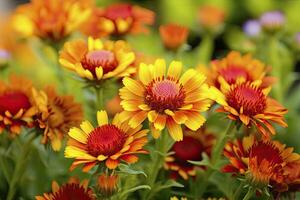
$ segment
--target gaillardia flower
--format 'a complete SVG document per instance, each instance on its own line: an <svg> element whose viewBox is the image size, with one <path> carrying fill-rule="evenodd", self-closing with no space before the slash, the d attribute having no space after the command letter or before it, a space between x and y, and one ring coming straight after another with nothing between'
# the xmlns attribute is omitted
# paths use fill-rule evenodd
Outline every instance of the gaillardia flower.
<svg viewBox="0 0 300 200"><path fill-rule="evenodd" d="M44 193L43 196L36 196L35 199L38 200L96 200L95 194L93 193L92 189L88 187L88 182L86 181L81 182L83 183L79 183L79 180L73 179L74 180L70 179L71 180L67 183L61 186L59 186L57 182L53 181L52 186L52 192L48 193Z"/></svg>
<svg viewBox="0 0 300 200"><path fill-rule="evenodd" d="M159 30L160 36L164 46L168 49L172 50L176 50L182 46L186 41L188 36L188 32L189 32L187 28L183 26L175 24L167 24L165 25L161 25L159 28Z"/></svg>
<svg viewBox="0 0 300 200"><path fill-rule="evenodd" d="M100 192L103 196L108 197L112 196L117 190L118 188L119 176L117 174L113 174L109 175L109 174L104 173L98 176L97 184L97 187Z"/></svg>
<svg viewBox="0 0 300 200"><path fill-rule="evenodd" d="M283 115L287 113L287 109L282 106L275 100L267 96L271 88L261 88L261 81L259 80L252 82L246 82L245 80L241 80L236 83L231 85L230 85L225 81L221 81L221 91L224 96L217 101L222 107L217 109L218 112L222 112L227 113L228 118L233 120L237 120L243 124L248 127L254 126L265 138L269 138L270 134L275 134L275 130L271 123L272 122L277 124L283 127L287 127L287 124L285 123ZM221 94L216 90L215 92L218 93L220 98Z"/></svg>
<svg viewBox="0 0 300 200"><path fill-rule="evenodd" d="M47 144L50 140L52 148L56 151L60 150L61 146L61 142L68 131L71 127L75 126L79 126L83 116L83 112L80 104L75 103L72 96L58 96L54 88L52 87L48 87L43 91L39 91L33 90L33 94L36 106L38 110L35 120L37 120L40 128L44 130L44 134L42 140L42 144Z"/></svg>
<svg viewBox="0 0 300 200"><path fill-rule="evenodd" d="M99 39L94 39L89 36L88 43L83 40L77 40L65 43L63 50L61 51L59 61L61 65L77 73L81 77L88 80L101 80L111 78L117 78L127 76L135 72L136 68L130 64L134 63L135 55L130 49L127 43L123 41L118 41L114 42L110 41L103 42Z"/></svg>
<svg viewBox="0 0 300 200"><path fill-rule="evenodd" d="M240 174L244 176L254 185L259 188L261 187L283 183L285 177L289 175L284 169L290 163L299 160L300 156L296 153L293 153L293 148L287 148L282 144L276 141L259 141L255 140L254 136L252 135L243 138L243 140L238 140L235 142L230 142L225 146L224 155L229 159L230 163L223 168L223 171L236 174Z"/></svg>
<svg viewBox="0 0 300 200"><path fill-rule="evenodd" d="M33 0L29 3L25 4L18 7L13 17L13 25L15 30L20 33L24 36L28 37L33 35L39 37L43 39L48 39L56 41L64 38L69 35L79 27L89 16L91 12L90 5L90 1L80 0L63 0L65 1L57 0Z"/></svg>
<svg viewBox="0 0 300 200"><path fill-rule="evenodd" d="M195 131L202 126L206 119L199 113L208 110L212 103L210 99L211 95L209 87L205 82L205 76L192 69L187 70L180 78L182 67L182 62L173 61L170 65L166 75L166 64L164 60L158 58L154 65L141 64L139 70L138 81L125 76L123 80L124 87L120 89L120 96L122 100L121 104L124 110L121 114L124 120L129 119L129 125L134 128L139 125L148 117L151 126L153 137L158 138L161 132L166 126L171 136L174 140L179 141L183 139L181 124L185 124L190 129Z"/></svg>
<svg viewBox="0 0 300 200"><path fill-rule="evenodd" d="M34 102L32 96L32 82L24 78L19 77L15 76L10 76L9 83L7 83L0 81L0 133L5 129L11 133L12 135L19 134L22 126L28 127L32 127L33 123L33 117L36 113L36 107L34 106Z"/></svg>
<svg viewBox="0 0 300 200"><path fill-rule="evenodd" d="M267 77L266 74L269 69L263 63L256 59L253 59L250 54L242 55L238 52L232 51L225 58L218 60L211 61L211 65L207 73L208 81L209 84L218 88L220 87L220 79L225 80L229 85L236 83L238 79L244 79L247 81L263 80L261 87L266 87L270 85L270 84L274 82L274 77Z"/></svg>
<svg viewBox="0 0 300 200"><path fill-rule="evenodd" d="M187 129L184 130L184 135L182 141L175 142L170 151L175 153L170 155L165 158L165 162L164 166L166 170L171 170L171 177L176 179L180 175L183 179L187 180L189 176L196 176L196 166L187 161L202 161L202 153L207 153L205 154L210 155L213 146L215 141L215 137L213 134L209 133L203 128L196 131L191 131Z"/></svg>
<svg viewBox="0 0 300 200"><path fill-rule="evenodd" d="M98 127L94 128L89 121L85 121L80 125L81 129L77 128L71 128L69 132L70 139L65 150L65 157L70 158L76 158L71 167L71 170L81 164L84 164L83 171L88 171L97 164L104 162L109 169L115 169L121 161L132 163L136 162L139 158L135 154L142 153L146 153L148 152L142 149L147 142L147 137L146 137L148 130L141 130L142 125L138 126L134 129L130 128L127 122L121 122L120 114L116 114L111 124L108 123L108 117L106 111L98 111L97 115Z"/></svg>

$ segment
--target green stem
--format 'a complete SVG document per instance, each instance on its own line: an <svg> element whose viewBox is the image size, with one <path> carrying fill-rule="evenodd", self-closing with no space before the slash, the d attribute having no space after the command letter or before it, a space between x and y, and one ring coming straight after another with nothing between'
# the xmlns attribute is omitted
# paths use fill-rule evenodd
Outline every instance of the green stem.
<svg viewBox="0 0 300 200"><path fill-rule="evenodd" d="M241 192L243 188L243 184L242 183L240 184L239 185L233 196L233 200L239 200L239 197Z"/></svg>
<svg viewBox="0 0 300 200"><path fill-rule="evenodd" d="M252 196L254 192L253 188L251 187L249 187L248 191L244 197L243 200L249 200Z"/></svg>
<svg viewBox="0 0 300 200"><path fill-rule="evenodd" d="M201 63L206 65L209 64L209 63L211 59L214 47L214 40L212 35L208 33L206 33L203 37L203 38L198 50L198 59Z"/></svg>
<svg viewBox="0 0 300 200"><path fill-rule="evenodd" d="M16 162L16 165L13 173L12 178L9 184L9 189L7 197L7 200L13 200L17 187L19 181L23 174L24 173L28 156L31 149L31 144L34 140L36 138L36 134L32 134L26 143L22 146L21 153Z"/></svg>
<svg viewBox="0 0 300 200"><path fill-rule="evenodd" d="M96 109L99 110L103 110L104 108L104 103L103 88L101 87L93 87L95 88L96 98L96 103L95 101Z"/></svg>

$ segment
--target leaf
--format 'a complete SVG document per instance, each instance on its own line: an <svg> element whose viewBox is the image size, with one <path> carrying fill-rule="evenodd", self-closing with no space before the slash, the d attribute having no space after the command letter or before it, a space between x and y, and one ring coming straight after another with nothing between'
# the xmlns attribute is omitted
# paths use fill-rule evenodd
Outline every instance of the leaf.
<svg viewBox="0 0 300 200"><path fill-rule="evenodd" d="M182 188L185 186L183 184L179 183L174 180L169 180L167 181L163 184L162 185L155 188L156 191L158 191L169 188L173 187L177 187Z"/></svg>
<svg viewBox="0 0 300 200"><path fill-rule="evenodd" d="M142 189L146 189L151 190L151 187L148 185L139 185L141 186L137 186L124 191L120 194L120 197L122 197L128 194L136 191Z"/></svg>
<svg viewBox="0 0 300 200"><path fill-rule="evenodd" d="M206 153L202 153L202 158L204 158L200 161L194 161L188 160L189 163L199 166L211 166L211 165L208 155Z"/></svg>
<svg viewBox="0 0 300 200"><path fill-rule="evenodd" d="M119 168L120 172L123 173L134 175L138 175L141 174L145 176L146 178L147 176L147 175L144 171L140 170L136 170L131 168L130 167L129 165L121 164L120 164L118 168Z"/></svg>

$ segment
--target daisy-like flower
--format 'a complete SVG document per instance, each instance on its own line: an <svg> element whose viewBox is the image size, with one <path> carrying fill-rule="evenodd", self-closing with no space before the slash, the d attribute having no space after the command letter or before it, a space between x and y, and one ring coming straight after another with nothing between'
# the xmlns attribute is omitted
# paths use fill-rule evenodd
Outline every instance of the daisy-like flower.
<svg viewBox="0 0 300 200"><path fill-rule="evenodd" d="M168 49L172 50L176 50L182 46L186 41L188 36L188 32L189 32L187 28L183 26L175 24L167 24L165 25L161 25L159 28L159 30L160 36L164 46Z"/></svg>
<svg viewBox="0 0 300 200"><path fill-rule="evenodd" d="M209 84L218 88L220 87L220 80L225 80L229 85L236 83L238 79L245 79L246 81L250 81L263 80L261 87L266 87L274 82L274 78L266 76L266 74L269 70L263 63L256 59L253 59L250 54L242 55L236 51L231 51L226 57L219 60L215 60L211 62L211 66L207 72L208 82Z"/></svg>
<svg viewBox="0 0 300 200"><path fill-rule="evenodd" d="M98 8L94 9L92 17L84 25L82 29L84 33L89 35L98 37L110 35L121 35L129 33L135 34L140 33L147 33L148 29L144 25L152 25L154 22L154 18L155 14L150 10L141 7L128 4L124 3L119 3L117 4L113 4L104 9Z"/></svg>
<svg viewBox="0 0 300 200"><path fill-rule="evenodd" d="M12 22L15 30L21 34L25 36L30 36L34 35L43 39L48 39L56 41L60 40L71 34L73 32L88 18L91 12L90 3L89 1L81 0L63 0L65 1L57 0L33 0L29 3L25 4L18 7L13 17L13 21Z"/></svg>
<svg viewBox="0 0 300 200"><path fill-rule="evenodd" d="M9 131L12 135L19 134L22 126L28 127L32 127L33 123L33 117L36 113L36 106L35 108L31 92L33 87L31 81L24 78L19 77L15 76L10 76L9 83L7 83L0 81L0 133L5 129Z"/></svg>
<svg viewBox="0 0 300 200"><path fill-rule="evenodd" d="M246 35L250 37L256 37L260 35L261 31L261 25L259 21L257 20L252 20L254 19L250 20L249 20L245 22L243 26L243 30Z"/></svg>
<svg viewBox="0 0 300 200"><path fill-rule="evenodd" d="M165 162L164 166L166 170L171 170L171 177L176 179L180 175L183 179L187 180L191 176L196 176L196 166L188 162L189 160L194 161L202 161L202 153L207 153L205 154L210 155L213 146L215 141L215 137L213 134L209 133L203 128L202 128L197 131L191 131L187 129L184 130L184 136L182 141L175 142L170 151L175 153L170 155L165 158Z"/></svg>
<svg viewBox="0 0 300 200"><path fill-rule="evenodd" d="M92 189L88 187L88 182L86 181L81 182L83 183L79 183L79 180L75 179L70 179L69 182L61 186L59 186L57 182L53 181L52 186L52 191L49 193L44 193L43 196L36 196L35 199L38 200L96 200L95 195L92 190Z"/></svg>
<svg viewBox="0 0 300 200"><path fill-rule="evenodd" d="M130 49L127 43L123 41L118 41L114 42L110 41L103 42L99 39L94 39L89 37L87 43L83 40L77 40L65 43L64 47L60 54L59 62L66 68L75 72L81 77L88 80L94 80L98 81L115 77L116 78L127 76L133 73L135 73L136 69L135 67L131 65L135 59L135 55Z"/></svg>
<svg viewBox="0 0 300 200"><path fill-rule="evenodd" d="M259 80L252 82L246 82L245 80L241 80L236 83L231 85L230 85L225 81L221 81L221 95L216 89L215 92L219 93L219 97L223 94L223 96L217 100L222 107L218 108L217 111L227 113L228 118L233 120L237 120L243 124L248 127L254 126L265 138L269 138L271 134L275 134L275 129L271 123L276 123L283 127L288 127L284 120L284 116L287 112L287 109L282 106L275 100L267 96L271 88L261 88L261 81Z"/></svg>
<svg viewBox="0 0 300 200"><path fill-rule="evenodd" d="M286 146L276 141L259 141L255 140L254 135L249 135L251 136L245 137L241 140L238 140L234 142L230 142L225 146L224 155L229 159L230 163L223 168L224 173L225 172L244 175L253 184L258 187L262 186L266 186L270 184L276 184L283 183L285 176L288 176L288 174L284 172L284 167L289 164L299 160L300 156L293 152L293 148L286 148Z"/></svg>
<svg viewBox="0 0 300 200"><path fill-rule="evenodd" d="M83 116L83 112L80 104L75 103L72 96L58 96L58 95L53 87L48 87L43 91L39 91L39 92L34 89L33 92L34 99L38 112L35 119L38 123L40 128L44 130L44 134L42 140L42 144L47 144L50 140L53 150L57 151L61 149L61 144L63 139L70 128L74 126L79 126L82 120Z"/></svg>
<svg viewBox="0 0 300 200"><path fill-rule="evenodd" d="M128 163L134 163L138 160L137 153L146 153L148 152L142 149L147 142L147 137L146 137L148 130L141 130L142 125L138 126L134 129L130 128L127 122L121 122L120 115L116 114L111 124L108 123L108 117L106 111L98 111L97 115L98 127L94 128L89 121L85 121L80 125L81 129L77 128L71 128L69 132L70 139L65 150L65 157L70 158L76 158L71 167L71 170L81 164L84 164L83 171L88 171L97 164L104 162L109 169L115 169L121 161Z"/></svg>
<svg viewBox="0 0 300 200"><path fill-rule="evenodd" d="M99 174L97 185L97 187L102 195L108 197L112 196L117 190L118 188L119 176L117 174L113 174L109 175L104 173L100 175Z"/></svg>
<svg viewBox="0 0 300 200"><path fill-rule="evenodd" d="M121 104L124 110L121 115L123 116L124 120L129 119L129 125L134 128L139 125L148 117L151 126L153 137L158 138L161 132L166 126L171 136L175 141L179 141L183 139L181 124L185 124L190 129L195 131L202 126L206 119L199 113L208 110L212 103L210 99L212 96L209 88L205 81L206 77L193 69L189 69L180 77L182 69L182 62L173 61L170 65L166 75L166 64L164 60L158 58L154 65L141 64L139 70L138 81L126 76L123 80L124 87L120 89L120 96L122 100Z"/></svg>

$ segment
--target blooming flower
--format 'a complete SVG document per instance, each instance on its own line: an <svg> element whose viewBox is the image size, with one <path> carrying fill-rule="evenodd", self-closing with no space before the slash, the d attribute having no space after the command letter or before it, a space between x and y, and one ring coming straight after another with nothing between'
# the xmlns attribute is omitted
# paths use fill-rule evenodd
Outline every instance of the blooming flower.
<svg viewBox="0 0 300 200"><path fill-rule="evenodd" d="M287 109L283 107L275 100L267 96L271 88L261 88L261 81L259 80L252 82L248 82L244 80L237 81L237 83L230 85L225 81L221 81L221 92L223 93L223 97L219 99L219 103L222 107L216 110L220 112L228 113L228 117L233 120L237 120L239 121L248 127L252 126L256 127L261 134L265 137L268 138L270 134L275 134L275 130L271 123L271 122L276 123L283 127L288 127L284 120L283 115L287 113ZM221 94L217 95L221 97Z"/></svg>
<svg viewBox="0 0 300 200"><path fill-rule="evenodd" d="M21 133L21 126L30 127L33 125L33 117L36 113L36 108L35 108L31 92L33 87L31 81L27 80L27 79L15 76L10 76L9 83L7 83L0 81L0 134L6 128L12 135Z"/></svg>
<svg viewBox="0 0 300 200"><path fill-rule="evenodd" d="M135 57L134 53L129 48L127 43L123 41L111 42L113 41L107 41L103 43L100 39L94 39L89 36L88 43L82 40L78 40L67 42L61 52L59 61L61 65L77 73L79 76L88 80L99 80L111 78L116 77L122 77L130 75L136 71L135 67L130 65L134 62Z"/></svg>
<svg viewBox="0 0 300 200"><path fill-rule="evenodd" d="M243 26L243 30L247 35L251 37L255 37L259 35L261 32L261 26L259 22L260 21L254 20L248 20Z"/></svg>
<svg viewBox="0 0 300 200"><path fill-rule="evenodd" d="M83 112L80 104L75 103L72 96L58 96L54 88L52 87L48 87L43 91L39 91L33 90L33 94L36 106L38 109L36 120L37 120L40 128L44 130L44 134L42 139L42 143L46 144L50 139L53 150L58 151L61 147L61 142L69 129L74 126L78 126L82 120Z"/></svg>
<svg viewBox="0 0 300 200"><path fill-rule="evenodd" d="M98 127L94 128L89 121L85 121L80 125L81 129L77 128L71 128L69 132L70 139L65 150L65 157L70 158L76 158L71 167L71 170L81 164L84 164L83 171L88 171L97 164L104 162L109 169L115 169L122 160L128 163L135 163L139 158L134 154L143 153L147 153L147 151L143 150L143 146L147 143L147 139L146 135L149 130L141 130L142 126L138 126L134 129L129 127L128 122L121 122L120 115L116 114L111 124L108 123L108 119L106 111L98 111L97 115Z"/></svg>
<svg viewBox="0 0 300 200"><path fill-rule="evenodd" d="M187 161L202 161L202 153L207 153L205 154L210 155L215 139L214 135L208 132L202 128L197 131L191 131L187 129L184 130L184 136L182 141L175 142L170 151L175 153L166 157L165 160L166 161L164 165L165 169L171 170L174 173L171 173L171 177L176 178L179 174L183 179L187 180L189 176L196 176L196 166Z"/></svg>
<svg viewBox="0 0 300 200"><path fill-rule="evenodd" d="M272 12L267 12L263 14L260 18L260 23L263 28L268 31L270 31L272 32L280 29L285 23L285 17L281 12L277 11L270 11Z"/></svg>
<svg viewBox="0 0 300 200"><path fill-rule="evenodd" d="M25 4L18 7L15 14L13 18L13 25L16 31L20 33L24 36L30 36L34 35L43 39L60 40L71 34L74 31L88 18L91 12L90 5L89 1L79 0L63 0L65 1L57 0L33 0L29 3Z"/></svg>
<svg viewBox="0 0 300 200"><path fill-rule="evenodd" d="M187 39L188 33L189 32L187 28L183 26L175 24L169 24L165 25L161 25L159 28L160 36L162 41L164 45L167 49L175 50L179 48L185 43Z"/></svg>
<svg viewBox="0 0 300 200"><path fill-rule="evenodd" d="M153 137L158 138L161 132L166 126L171 136L174 140L179 141L183 139L181 124L185 124L190 129L194 131L201 127L205 120L205 118L199 113L208 110L212 102L209 98L212 98L208 85L204 83L206 78L195 70L191 69L187 71L180 77L182 66L182 62L173 61L170 65L166 75L166 65L165 61L161 59L157 59L154 65L141 64L139 70L138 81L126 76L123 80L124 87L120 89L120 96L122 100L121 105L123 106L124 110L121 115L123 116L124 120L129 119L129 125L134 128L139 125L148 117L151 126Z"/></svg>
<svg viewBox="0 0 300 200"><path fill-rule="evenodd" d="M213 30L219 29L223 24L225 19L225 14L224 10L216 6L212 5L204 5L200 7L198 13L198 21L201 26L206 29Z"/></svg>

